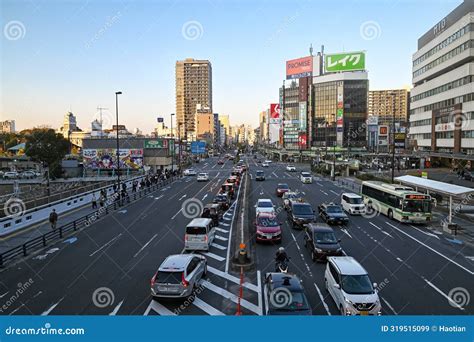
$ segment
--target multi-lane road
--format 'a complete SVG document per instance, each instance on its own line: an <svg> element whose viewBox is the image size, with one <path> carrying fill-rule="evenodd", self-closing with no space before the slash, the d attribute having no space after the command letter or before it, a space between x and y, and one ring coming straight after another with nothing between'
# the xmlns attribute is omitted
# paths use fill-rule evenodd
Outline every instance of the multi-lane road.
<svg viewBox="0 0 474 342"><path fill-rule="evenodd" d="M217 165L217 158L210 158L196 166L197 171L209 172L210 182L197 183L195 177L185 177L105 217L78 233L29 257L9 265L0 272L0 314L47 315L77 314L130 315L236 315L239 291L239 275L232 272L231 230L236 229L236 204L230 208L219 225L217 238L206 257L209 265L207 277L199 285L194 300L154 301L150 295L150 279L160 264L168 255L183 253L184 228L194 214L193 210L211 201L222 183L230 174L233 165L229 160L223 165ZM334 228L346 254L354 257L365 267L373 281L378 283L384 314L473 314L472 303L460 306L447 298L458 288L473 294L473 250L465 245L459 245L425 227L402 225L383 216L373 218L351 217L348 226ZM303 185L298 178L298 172L287 173L284 164L276 163L265 169L267 179L263 182L255 182L255 171L260 168L253 158L248 158L249 170L247 200L243 207L247 209L250 223L254 218L254 204L258 198L271 198L278 207L282 201L275 196L275 188L278 182L287 182L291 189L302 191L315 209L322 201L338 201L344 189L331 181L315 177L313 184ZM290 229L286 221L286 212L280 211L279 218L283 223L283 243L291 257L290 271L301 277L314 314L325 315L339 313L324 287L323 276L325 264L312 262L303 244L303 232ZM259 315L265 312L265 300L262 286L264 273L274 270L274 254L279 245L256 245L252 256L255 267L245 273L241 306L243 315Z"/></svg>

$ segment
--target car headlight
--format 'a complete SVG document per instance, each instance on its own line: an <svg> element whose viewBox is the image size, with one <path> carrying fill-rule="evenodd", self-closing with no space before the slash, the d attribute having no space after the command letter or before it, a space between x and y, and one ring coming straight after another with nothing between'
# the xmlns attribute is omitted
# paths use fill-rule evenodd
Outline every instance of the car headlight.
<svg viewBox="0 0 474 342"><path fill-rule="evenodd" d="M336 252L338 252L342 251L342 248L337 248Z"/></svg>
<svg viewBox="0 0 474 342"><path fill-rule="evenodd" d="M322 249L316 248L315 247L315 251L318 253L322 253L324 251Z"/></svg>

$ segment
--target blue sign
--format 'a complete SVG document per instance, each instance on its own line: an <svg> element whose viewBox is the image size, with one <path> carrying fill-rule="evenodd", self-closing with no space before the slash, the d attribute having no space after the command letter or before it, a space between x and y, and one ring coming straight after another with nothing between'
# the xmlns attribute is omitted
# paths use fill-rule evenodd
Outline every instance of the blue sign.
<svg viewBox="0 0 474 342"><path fill-rule="evenodd" d="M198 141L194 142L191 142L191 153L194 154L202 154L206 153L206 142L202 141Z"/></svg>

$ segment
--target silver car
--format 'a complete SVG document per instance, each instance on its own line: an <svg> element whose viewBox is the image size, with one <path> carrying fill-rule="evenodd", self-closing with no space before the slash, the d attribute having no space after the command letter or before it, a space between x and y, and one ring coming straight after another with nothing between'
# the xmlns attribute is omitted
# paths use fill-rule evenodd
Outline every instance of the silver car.
<svg viewBox="0 0 474 342"><path fill-rule="evenodd" d="M153 297L170 298L180 298L190 296L198 285L199 280L206 276L207 272L207 261L205 257L197 254L179 254L168 256L161 265L151 280L151 294Z"/></svg>

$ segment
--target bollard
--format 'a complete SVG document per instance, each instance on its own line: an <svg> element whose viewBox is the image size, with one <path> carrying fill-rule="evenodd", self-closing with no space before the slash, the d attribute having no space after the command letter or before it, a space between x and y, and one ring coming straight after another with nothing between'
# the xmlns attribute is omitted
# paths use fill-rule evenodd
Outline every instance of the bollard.
<svg viewBox="0 0 474 342"><path fill-rule="evenodd" d="M247 263L248 259L246 248L246 245L243 243L242 242L239 246L240 250L239 251L238 258L238 262L241 264Z"/></svg>

